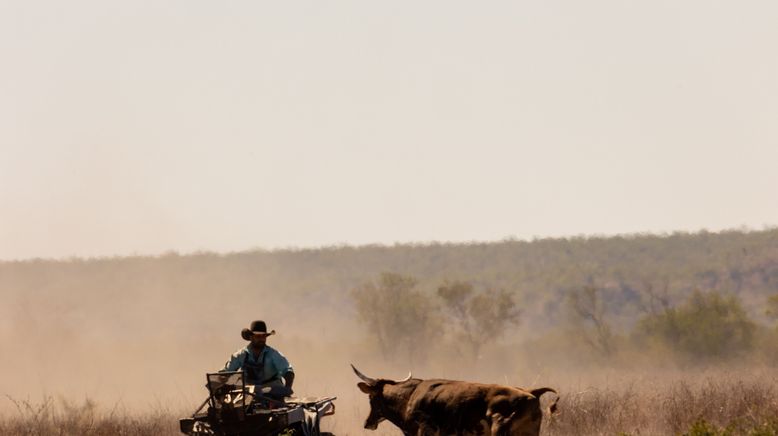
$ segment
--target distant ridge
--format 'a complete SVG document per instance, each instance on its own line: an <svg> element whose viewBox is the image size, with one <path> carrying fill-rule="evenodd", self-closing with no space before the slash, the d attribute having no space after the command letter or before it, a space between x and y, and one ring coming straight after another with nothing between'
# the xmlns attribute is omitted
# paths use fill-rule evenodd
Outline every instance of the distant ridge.
<svg viewBox="0 0 778 436"><path fill-rule="evenodd" d="M350 290L387 270L417 277L421 289L432 291L445 280L468 280L478 287L502 288L513 292L524 309L526 325L542 328L558 321L565 294L588 285L600 287L618 323L629 325L639 313L639 298L648 287L665 290L673 301L681 300L695 288L737 294L748 311L758 318L766 297L778 292L778 228L758 231L678 232L666 235L636 234L605 237L596 236L462 243L436 243L352 246L217 253L176 254L88 259L32 260L0 263L0 293L9 304L2 305L0 317L21 316L16 308L21 301L45 313L60 314L59 326L84 321L94 329L117 328L115 319L106 314L108 307L121 307L120 321L128 324L141 323L140 331L182 331L205 324L217 331L225 329L211 312L212 300L218 300L222 310L248 316L252 307L282 312L293 311L301 318L300 324L316 325L316 319L335 318L334 323L349 323ZM161 321L164 311L184 305L192 318L170 326ZM41 317L38 328L46 329L47 317Z"/></svg>

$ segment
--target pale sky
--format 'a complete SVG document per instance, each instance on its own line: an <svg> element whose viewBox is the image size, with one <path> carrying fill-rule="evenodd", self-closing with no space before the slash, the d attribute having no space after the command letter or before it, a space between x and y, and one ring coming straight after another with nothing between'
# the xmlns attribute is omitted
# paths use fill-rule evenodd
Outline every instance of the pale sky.
<svg viewBox="0 0 778 436"><path fill-rule="evenodd" d="M778 223L778 11L777 1L631 1L627 0L509 1L214 1L0 0L0 259L218 251L351 244L440 241L486 241L516 238L774 226Z"/></svg>

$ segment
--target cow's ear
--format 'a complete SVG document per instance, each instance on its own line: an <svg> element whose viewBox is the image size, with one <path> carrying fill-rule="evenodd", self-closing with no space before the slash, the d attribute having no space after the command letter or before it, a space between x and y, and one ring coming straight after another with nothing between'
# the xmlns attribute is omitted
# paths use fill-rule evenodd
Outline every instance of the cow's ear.
<svg viewBox="0 0 778 436"><path fill-rule="evenodd" d="M357 385L359 388L363 393L370 394L373 392L373 388L369 385L363 382L361 382Z"/></svg>

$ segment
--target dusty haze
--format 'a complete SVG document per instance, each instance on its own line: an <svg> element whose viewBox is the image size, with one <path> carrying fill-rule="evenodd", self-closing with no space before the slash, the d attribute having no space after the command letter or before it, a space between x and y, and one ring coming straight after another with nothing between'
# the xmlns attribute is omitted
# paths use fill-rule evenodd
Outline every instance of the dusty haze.
<svg viewBox="0 0 778 436"><path fill-rule="evenodd" d="M339 434L360 434L369 403L356 388L349 362L375 377L402 378L410 371L422 378L444 377L528 387L551 386L563 391L562 405L574 408L567 417L586 417L587 403L622 398L633 419L590 421L591 428L610 428L617 431L651 424L661 434L670 424L641 414L642 404L664 398L670 401L691 393L678 391L678 383L687 383L702 396L707 382L723 382L716 393L761 383L762 407L772 407L776 383L774 327L764 312L766 298L778 293L778 230L756 232L707 233L562 240L510 241L490 244L335 247L330 249L177 256L25 261L0 263L0 344L0 367L6 375L0 379L0 410L8 417L18 413L12 400L40 401L48 395L72 404L90 398L103 410L117 409L126 414L165 411L167 423L197 406L205 396L204 373L220 369L231 353L246 344L238 334L252 319L263 319L279 333L268 342L288 356L297 373L295 389L301 395L337 395L338 412L330 424ZM401 349L384 357L357 316L351 291L389 270L418 277L418 289L428 295L447 279L468 279L481 286L509 289L522 311L519 325L510 327L476 357L456 345L457 335L444 335L445 345L429 344L433 352L427 361L408 362ZM668 298L681 302L694 290L723 290L737 297L758 326L756 348L738 358L695 362L675 359L659 350L630 347L628 331L644 313L639 310L646 284L670 283ZM605 318L620 337L622 351L608 358L598 357L570 327L564 309L567 295L595 282L610 300ZM696 404L692 402L687 415L672 422L682 427L693 422ZM443 323L441 329L456 334L458 325ZM667 408L666 413L676 417L681 409ZM560 425L583 425L563 420ZM390 424L380 428L391 435Z"/></svg>
<svg viewBox="0 0 778 436"><path fill-rule="evenodd" d="M270 339L296 366L298 393L338 396L337 432L359 435L368 402L355 388L349 362L378 377L449 377L528 386L551 385L569 393L591 392L590 386L642 386L638 411L662 394L651 389L681 379L702 381L707 371L726 371L735 385L746 371L770 388L760 398L773 398L776 327L763 308L778 283L778 200L778 104L778 2L710 0L627 2L621 0L497 1L484 4L463 0L368 2L353 0L283 2L187 0L155 0L0 1L0 378L0 396L37 401L49 395L77 402L89 396L107 410L188 412L203 399L204 372L219 369L230 354L244 344L238 332L255 318L265 319L279 334ZM348 292L386 270L415 276L426 294L448 278L512 291L523 311L521 324L490 345L473 364L443 350L418 366L381 357L360 324ZM658 353L650 359L624 352L617 361L580 358L584 346L566 348L564 298L588 285L598 287L624 343L643 314L640 297L648 290L669 288L669 301L678 305L697 289L736 298L755 325L754 352L733 364L684 366ZM0 397L0 412L15 415L15 404ZM697 409L675 422L688 425ZM647 417L629 421L638 429Z"/></svg>

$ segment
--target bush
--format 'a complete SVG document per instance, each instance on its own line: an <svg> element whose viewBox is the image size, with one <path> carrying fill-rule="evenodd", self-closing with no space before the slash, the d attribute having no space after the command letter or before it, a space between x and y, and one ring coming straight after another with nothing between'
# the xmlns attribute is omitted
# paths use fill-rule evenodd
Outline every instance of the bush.
<svg viewBox="0 0 778 436"><path fill-rule="evenodd" d="M742 352L752 350L756 326L748 316L735 296L724 296L715 292L704 293L699 291L694 291L687 301L679 307L669 308L656 315L649 315L640 320L636 330L636 335L640 340L653 339L669 347L678 352L697 359L723 359L736 356Z"/></svg>
<svg viewBox="0 0 778 436"><path fill-rule="evenodd" d="M693 423L688 432L684 433L683 436L730 436L730 432L726 430L721 430L709 423L704 419L700 419Z"/></svg>

